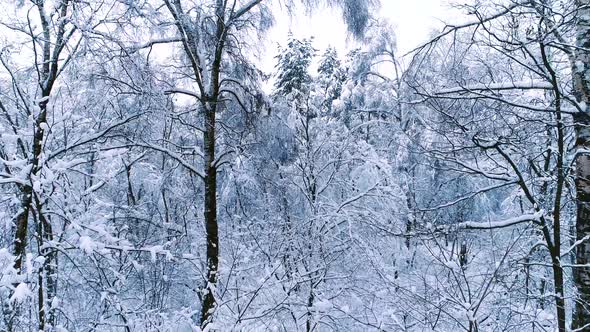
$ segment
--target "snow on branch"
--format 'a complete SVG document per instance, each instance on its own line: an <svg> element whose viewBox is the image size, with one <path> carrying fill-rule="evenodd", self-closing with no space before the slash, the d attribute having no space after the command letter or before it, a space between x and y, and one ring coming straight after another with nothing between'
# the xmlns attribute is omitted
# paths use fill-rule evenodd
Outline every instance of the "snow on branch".
<svg viewBox="0 0 590 332"><path fill-rule="evenodd" d="M541 210L537 212L532 214L527 214L503 220L494 221L486 222L466 222L460 223L453 225L453 228L460 229L474 230L483 229L491 229L504 228L524 223L531 222L538 224L543 216L545 211Z"/></svg>
<svg viewBox="0 0 590 332"><path fill-rule="evenodd" d="M52 152L48 156L46 162L56 157L77 147L90 143L94 142L110 133L114 129L124 125L137 118L138 118L145 113L137 113L124 118L107 126L105 129L81 138L75 142L60 149Z"/></svg>
<svg viewBox="0 0 590 332"><path fill-rule="evenodd" d="M370 194L370 192L374 190L379 185L379 181L372 186L363 192L348 199L341 203L336 212L337 213L339 213L344 207L357 201Z"/></svg>
<svg viewBox="0 0 590 332"><path fill-rule="evenodd" d="M190 96L195 98L199 100L202 100L201 96L199 93L184 89L176 88L172 89L170 89L165 91L164 93L167 94L181 94Z"/></svg>
<svg viewBox="0 0 590 332"><path fill-rule="evenodd" d="M406 54L410 54L423 49L429 45L435 43L439 40L448 35L454 32L462 29L469 28L483 24L492 21L505 15L511 12L522 5L524 3L520 1L516 1L503 9L497 12L489 14L484 17L478 15L476 19L460 24L447 24L444 28L442 32L433 38L417 47L411 51Z"/></svg>
<svg viewBox="0 0 590 332"><path fill-rule="evenodd" d="M172 37L170 38L166 38L151 40L145 43L141 44L137 44L133 46L129 49L129 53L133 53L143 49L150 48L156 45L160 44L164 44L180 42L182 41L182 38L176 37Z"/></svg>
<svg viewBox="0 0 590 332"><path fill-rule="evenodd" d="M482 84L478 84L466 86L460 86L441 90L435 93L436 95L440 95L458 93L467 93L473 91L484 91L488 90L491 91L514 90L529 90L533 89L550 90L554 88L549 82L541 81L521 81L519 82L506 82L500 83Z"/></svg>
<svg viewBox="0 0 590 332"><path fill-rule="evenodd" d="M250 2L246 3L243 7L239 9L234 13L232 14L231 19L232 20L238 19L239 18L248 12L254 7L263 1L261 0L251 0Z"/></svg>
<svg viewBox="0 0 590 332"><path fill-rule="evenodd" d="M435 211L444 208L450 207L455 205L461 202L471 199L476 196L496 189L502 188L506 186L519 183L517 179L511 181L500 183L500 184L487 187L481 189L468 194L457 198L452 201L432 207L418 208L418 210L423 212L430 211Z"/></svg>
<svg viewBox="0 0 590 332"><path fill-rule="evenodd" d="M134 142L133 145L150 149L161 152L165 154L175 160L181 165L188 170L199 177L199 178L203 179L205 178L204 174L195 167L185 160L181 155L166 148L165 147L153 144Z"/></svg>

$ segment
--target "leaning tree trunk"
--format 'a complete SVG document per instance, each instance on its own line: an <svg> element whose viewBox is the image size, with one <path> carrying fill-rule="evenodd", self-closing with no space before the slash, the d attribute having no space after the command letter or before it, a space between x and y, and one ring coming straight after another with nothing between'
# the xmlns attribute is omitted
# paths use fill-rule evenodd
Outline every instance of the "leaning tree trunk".
<svg viewBox="0 0 590 332"><path fill-rule="evenodd" d="M575 181L577 196L576 239L578 243L576 250L576 266L574 270L574 281L578 291L578 296L572 321L572 328L590 332L590 265L590 208L590 71L590 0L577 0L576 3L578 11L577 16L575 61L572 68L573 76L574 93L582 111L574 116L576 136L576 156L575 160L576 168L576 177Z"/></svg>

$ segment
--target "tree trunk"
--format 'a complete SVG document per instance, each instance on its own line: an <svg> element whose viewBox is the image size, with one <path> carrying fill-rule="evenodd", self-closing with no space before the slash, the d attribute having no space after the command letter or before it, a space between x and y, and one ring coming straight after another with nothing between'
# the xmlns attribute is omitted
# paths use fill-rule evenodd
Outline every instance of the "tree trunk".
<svg viewBox="0 0 590 332"><path fill-rule="evenodd" d="M216 180L217 172L215 164L215 109L205 109L205 130L204 139L205 169L204 216L206 231L207 253L207 284L203 291L205 292L202 303L201 322L202 328L209 322L215 308L215 301L214 294L218 271L219 259L219 246L217 216L216 195Z"/></svg>
<svg viewBox="0 0 590 332"><path fill-rule="evenodd" d="M227 33L225 22L225 8L226 2L222 0L216 0L216 46L213 61L211 67L211 79L209 87L209 92L205 99L203 111L205 129L203 142L205 175L204 209L204 215L206 230L207 252L207 284L204 290L201 315L201 327L203 328L210 322L216 306L215 297L215 292L219 268L219 246L216 197L217 193L217 169L215 157L216 133L216 115L219 103L221 67Z"/></svg>
<svg viewBox="0 0 590 332"><path fill-rule="evenodd" d="M23 189L21 203L21 210L16 219L16 229L14 241L14 252L15 260L14 267L20 274L22 267L22 261L25 255L26 249L29 214L33 200L33 194L32 183L23 186ZM30 162L32 165L29 177L39 171L39 158L43 148L44 126L46 122L47 112L47 101L45 100L39 103L40 112L36 120L35 132L33 140L33 148L32 155L30 158ZM41 97L45 98L49 96L49 91L44 91Z"/></svg>
<svg viewBox="0 0 590 332"><path fill-rule="evenodd" d="M573 76L574 93L582 111L574 116L576 136L575 148L577 153L575 161L576 167L576 177L575 181L577 198L576 238L579 244L576 248L576 266L574 270L574 281L578 291L578 296L575 307L575 311L572 321L572 328L590 332L590 269L588 265L590 261L590 220L590 156L587 152L590 147L590 51L590 0L576 0L578 12L576 18L576 39L575 60L572 70Z"/></svg>
<svg viewBox="0 0 590 332"><path fill-rule="evenodd" d="M22 262L26 253L27 237L29 215L29 211L31 200L31 187L27 186L22 194L21 205L21 210L16 218L16 228L14 240L14 257L15 255L14 269L20 274L22 267Z"/></svg>
<svg viewBox="0 0 590 332"><path fill-rule="evenodd" d="M565 177L563 164L565 149L565 143L564 127L561 109L561 94L556 73L552 67L548 54L546 52L545 44L541 41L540 48L543 62L550 76L554 94L556 128L557 132L557 182L555 192L555 198L553 204L553 245L548 245L551 256L555 290L555 298L558 322L558 330L561 332L566 332L566 316L565 303L564 280L563 269L561 263L561 205Z"/></svg>
<svg viewBox="0 0 590 332"><path fill-rule="evenodd" d="M574 279L578 292L578 298L576 302L575 311L573 319L573 328L576 329L588 326L584 331L590 331L590 269L588 265L590 262L590 241L584 239L590 236L590 155L586 154L579 154L576 158L576 177L575 182L576 186L577 200L576 239L579 243L576 249L576 266L574 269ZM580 112L575 118L576 123L575 127L576 131L576 146L578 150L585 149L590 149L590 116Z"/></svg>

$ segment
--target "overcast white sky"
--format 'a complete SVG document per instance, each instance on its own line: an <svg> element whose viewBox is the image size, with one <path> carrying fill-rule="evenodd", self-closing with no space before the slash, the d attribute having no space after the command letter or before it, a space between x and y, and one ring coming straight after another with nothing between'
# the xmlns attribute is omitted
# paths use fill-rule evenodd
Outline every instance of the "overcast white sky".
<svg viewBox="0 0 590 332"><path fill-rule="evenodd" d="M270 71L274 67L277 43L284 44L290 29L297 38L302 38L314 36L314 46L322 52L328 45L335 46L342 57L347 49L352 48L354 41L347 37L346 28L341 19L341 13L337 10L325 8L317 12L311 18L303 13L290 17L286 15L277 15L276 22L268 37L266 50L261 59L263 69ZM394 27L397 37L398 52L401 56L427 40L431 30L442 28L441 20L446 22L453 21L452 12L449 8L448 0L381 0L380 16L388 19Z"/></svg>

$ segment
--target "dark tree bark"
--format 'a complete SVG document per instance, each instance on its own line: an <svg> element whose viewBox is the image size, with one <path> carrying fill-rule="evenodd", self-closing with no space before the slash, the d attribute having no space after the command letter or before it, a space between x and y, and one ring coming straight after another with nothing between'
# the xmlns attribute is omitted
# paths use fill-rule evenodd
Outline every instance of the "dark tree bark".
<svg viewBox="0 0 590 332"><path fill-rule="evenodd" d="M584 330L590 331L590 266L590 241L587 240L590 235L590 155L585 153L580 153L576 158L576 178L575 180L577 199L576 239L578 242L576 249L576 266L574 269L574 279L578 293L573 320L573 328L577 329L587 326ZM585 149L590 149L590 116L584 113L580 113L575 116L576 144L578 151Z"/></svg>
<svg viewBox="0 0 590 332"><path fill-rule="evenodd" d="M206 230L207 252L207 284L204 290L205 292L203 299L201 314L201 322L202 326L206 325L210 320L212 314L215 309L214 289L218 279L219 257L219 245L216 196L217 192L217 170L215 164L215 108L207 110L205 123L206 127L204 136L205 172L204 213L204 217Z"/></svg>
<svg viewBox="0 0 590 332"><path fill-rule="evenodd" d="M203 144L205 163L204 217L206 230L207 250L207 282L201 310L201 324L204 328L210 321L216 306L215 296L214 292L218 277L219 261L219 243L217 213L217 168L215 164L216 128L216 115L219 102L221 65L227 33L225 21L225 10L226 2L222 0L217 0L215 9L216 17L216 46L211 69L211 79L209 92L206 98L204 107L205 129Z"/></svg>
<svg viewBox="0 0 590 332"><path fill-rule="evenodd" d="M576 31L576 48L574 53L575 61L572 68L574 93L582 111L574 116L576 139L575 145L576 149L576 176L575 180L577 199L576 239L578 243L576 250L576 265L574 269L574 280L578 292L578 296L572 321L572 328L590 332L590 265L590 209L590 152L590 101L590 0L577 0Z"/></svg>
<svg viewBox="0 0 590 332"><path fill-rule="evenodd" d="M228 29L232 19L248 11L259 2L252 2L249 6L226 15L226 1L220 0L215 0L215 32L214 49L210 49L211 63L210 68L202 68L206 60L200 58L201 51L198 45L198 36L192 23L185 19L186 14L183 9L179 0L163 0L173 17L177 28L182 38L183 48L189 60L200 93L198 98L203 119L204 129L203 149L204 153L204 205L203 209L206 234L206 253L207 259L206 284L202 290L200 324L202 329L210 323L216 307L215 290L218 278L219 264L219 236L217 214L217 186L216 145L216 117L220 101L222 60L225 50ZM208 82L202 78L208 76ZM204 76L204 71L209 72Z"/></svg>
<svg viewBox="0 0 590 332"><path fill-rule="evenodd" d="M42 169L41 158L44 147L45 130L47 122L49 98L59 75L59 68L58 63L63 50L75 29L66 32L67 17L70 0L62 0L57 9L60 20L53 35L53 29L47 15L44 1L40 0L34 3L37 8L42 29L43 38L40 64L37 69L39 74L38 83L41 94L41 98L37 105L39 110L35 120L32 148L28 153L27 158L32 167L28 175L29 179L39 175ZM22 273L23 260L26 255L27 239L30 214L36 215L37 228L40 233L38 240L40 248L45 240L53 240L53 232L50 222L43 213L43 207L44 201L34 191L31 183L20 186L21 194L21 209L16 218L16 229L14 239L14 254L15 258L14 267L18 273ZM39 330L45 330L47 321L45 303L51 301L57 292L57 283L55 275L57 268L57 254L49 249L44 249L38 252L46 258L44 265L38 276L38 318ZM50 325L56 324L53 315L49 320Z"/></svg>
<svg viewBox="0 0 590 332"><path fill-rule="evenodd" d="M557 170L556 174L557 178L555 197L553 204L553 242L549 249L551 257L555 291L555 300L558 322L558 330L561 332L566 332L566 318L565 301L564 278L563 268L561 264L561 206L565 177L563 164L565 149L565 143L564 125L562 116L561 103L562 98L556 72L551 65L549 57L547 54L545 44L541 42L540 47L543 63L548 73L553 88L556 126L557 134Z"/></svg>

